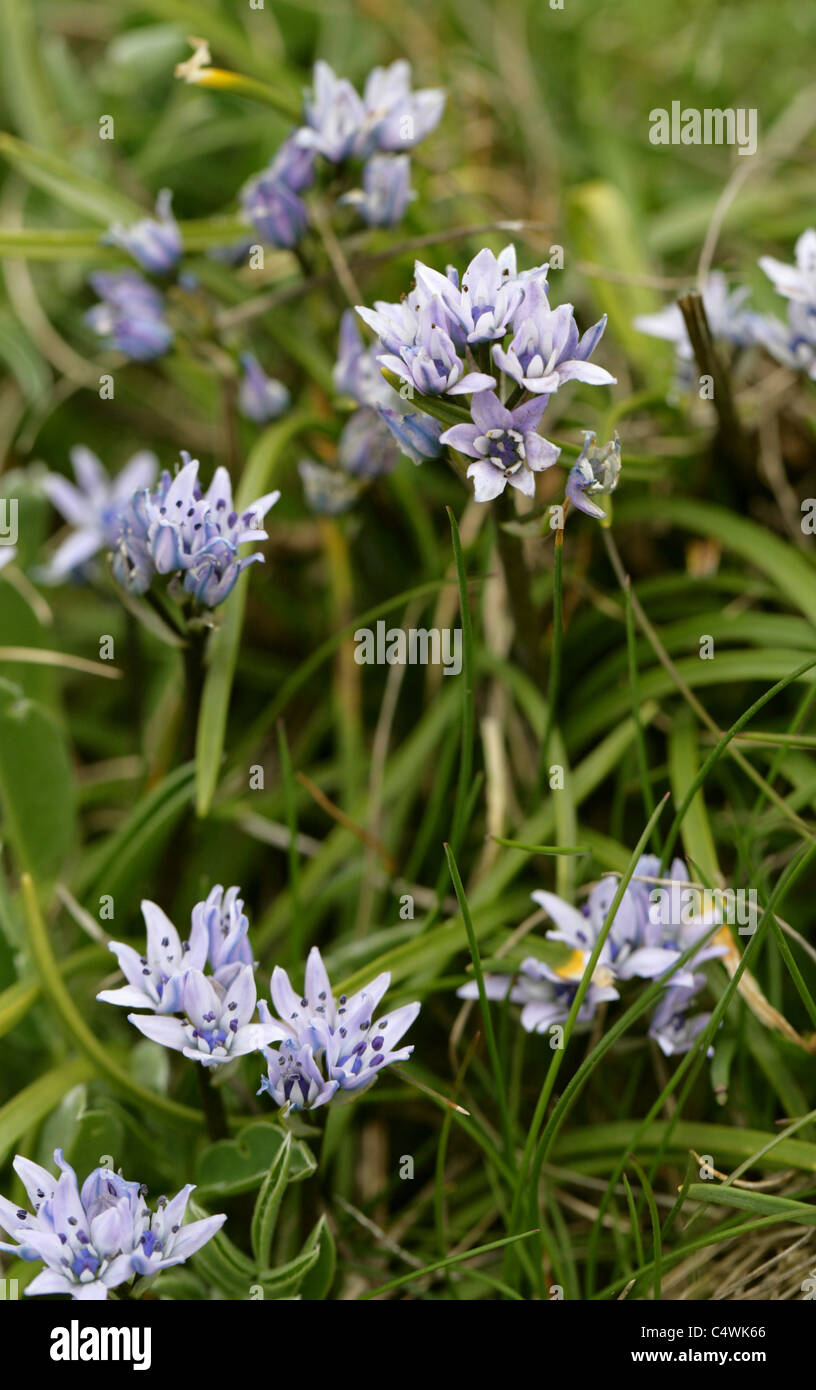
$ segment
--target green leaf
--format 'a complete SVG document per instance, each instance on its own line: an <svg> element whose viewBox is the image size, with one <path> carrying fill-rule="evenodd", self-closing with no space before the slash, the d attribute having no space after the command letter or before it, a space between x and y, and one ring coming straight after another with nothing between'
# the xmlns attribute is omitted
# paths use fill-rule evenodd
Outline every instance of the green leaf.
<svg viewBox="0 0 816 1390"><path fill-rule="evenodd" d="M9 1031L26 1015L41 993L40 983L38 979L24 979L10 986L0 994L0 1036ZM92 946L83 948L62 962L59 968L64 979L84 969L97 965L102 968L110 964L109 954L100 947Z"/></svg>
<svg viewBox="0 0 816 1390"><path fill-rule="evenodd" d="M20 866L42 881L51 880L59 871L75 837L77 795L73 772L64 735L53 717L40 705L24 697L18 687L0 679L0 796L5 824Z"/></svg>
<svg viewBox="0 0 816 1390"><path fill-rule="evenodd" d="M292 1135L287 1133L259 1191L256 1201L251 1226L251 1243L259 1268L266 1269L269 1265L272 1240L283 1195L288 1181L292 1150Z"/></svg>
<svg viewBox="0 0 816 1390"><path fill-rule="evenodd" d="M49 1071L21 1091L0 1109L0 1165L4 1163L8 1155L21 1137L40 1124L72 1087L90 1080L95 1072L91 1063L86 1057L78 1057Z"/></svg>
<svg viewBox="0 0 816 1390"><path fill-rule="evenodd" d="M0 132L0 155L23 177L80 215L104 227L116 220L132 221L145 214L139 204L119 192L110 184L86 174L58 156L28 144L5 132Z"/></svg>
<svg viewBox="0 0 816 1390"><path fill-rule="evenodd" d="M263 1290L264 1296L274 1300L288 1299L298 1293L307 1274L317 1266L321 1253L320 1247L307 1242L300 1254L291 1261L272 1270L265 1270L255 1278Z"/></svg>
<svg viewBox="0 0 816 1390"><path fill-rule="evenodd" d="M638 224L622 192L611 182L596 179L571 191L568 204L569 220L576 255L592 262L600 260L623 274L621 281L604 276L591 278L595 296L609 318L609 333L650 376L654 376L656 356L652 341L633 327L633 318L638 314L652 312L662 306L654 291L632 282L648 274L652 268L645 254ZM599 256L598 247L603 247L603 256Z"/></svg>
<svg viewBox="0 0 816 1390"><path fill-rule="evenodd" d="M222 1228L192 1257L193 1270L207 1279L231 1299L248 1297L250 1289L259 1282L253 1265L231 1241ZM211 1214L192 1199L188 1204L189 1216L194 1220L204 1219Z"/></svg>
<svg viewBox="0 0 816 1390"><path fill-rule="evenodd" d="M224 1140L211 1145L203 1152L198 1164L196 1174L199 1196L206 1201L252 1190L260 1185L274 1164L287 1136L279 1124L268 1122L258 1122L246 1126L234 1140ZM300 1181L315 1172L316 1164L308 1148L297 1140L292 1145L288 1181Z"/></svg>
<svg viewBox="0 0 816 1390"><path fill-rule="evenodd" d="M150 789L138 802L118 830L105 838L99 848L86 851L72 884L75 896L93 906L96 892L104 892L116 896L121 890L121 885L135 876L140 864L153 848L162 845L169 830L180 817L191 799L193 787L193 766L185 764L166 777L159 785Z"/></svg>
<svg viewBox="0 0 816 1390"><path fill-rule="evenodd" d="M242 630L250 568L240 575L234 590L224 606L221 623L209 639L206 656L207 672L203 687L196 736L196 811L200 817L206 816L212 803L221 767L229 706ZM239 512L269 490L286 447L299 433L318 422L315 417L304 412L288 416L286 420L271 426L264 432L250 455L236 495L235 504Z"/></svg>
<svg viewBox="0 0 816 1390"><path fill-rule="evenodd" d="M716 1186L711 1182L691 1184L688 1194L689 1199L717 1205L723 1205L750 1212L758 1216L777 1216L782 1221L802 1222L807 1225L816 1225L816 1205L774 1195L728 1186Z"/></svg>
<svg viewBox="0 0 816 1390"><path fill-rule="evenodd" d="M11 1030L28 1012L35 1002L40 992L38 983L33 984L27 981L20 981L0 993L0 1037Z"/></svg>
<svg viewBox="0 0 816 1390"><path fill-rule="evenodd" d="M627 500L616 506L616 521L652 522L656 520L715 539L773 580L780 592L812 622L816 622L816 566L789 542L782 540L765 527L730 510L688 497L672 496L662 515L658 510L652 497L645 497Z"/></svg>
<svg viewBox="0 0 816 1390"><path fill-rule="evenodd" d="M300 1297L305 1301L320 1301L326 1298L333 1282L336 1265L336 1253L335 1242L325 1216L322 1216L308 1240L319 1247L318 1258L306 1275L300 1288Z"/></svg>
<svg viewBox="0 0 816 1390"><path fill-rule="evenodd" d="M716 886L720 881L717 854L706 811L702 787L694 795L682 821L682 836L685 852L690 861L697 866L710 886ZM689 711L681 711L673 723L669 739L669 768L674 804L680 806L700 765L695 725Z"/></svg>

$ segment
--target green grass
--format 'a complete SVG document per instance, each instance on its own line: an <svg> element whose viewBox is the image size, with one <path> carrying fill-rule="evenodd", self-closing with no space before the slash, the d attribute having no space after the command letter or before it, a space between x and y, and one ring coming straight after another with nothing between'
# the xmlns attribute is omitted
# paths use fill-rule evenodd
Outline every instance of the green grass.
<svg viewBox="0 0 816 1390"><path fill-rule="evenodd" d="M757 257L792 258L792 241L814 219L813 10L803 0L687 5L672 15L641 0L557 9L523 0L268 5L263 12L212 0L4 0L0 5L0 493L20 500L19 560L0 576L0 1035L0 1193L23 1199L10 1162L16 1151L45 1163L58 1145L79 1168L107 1154L156 1193L217 1169L222 1185L202 1181L204 1207L230 1213L217 1243L157 1285L167 1298L245 1298L256 1280L270 1297L507 1301L616 1299L716 1298L745 1260L755 1297L797 1298L814 1256L788 1248L816 1219L816 1122L810 1037L816 1015L813 915L816 543L800 526L800 503L816 494L815 388L754 352L738 361L731 381L750 448L738 466L722 447L706 402L673 399L671 350L631 325L692 283L724 187L745 162L726 148L650 146L649 111L663 105L758 107L761 151L724 213L711 262L778 312ZM303 500L299 460L332 461L348 408L331 387L337 331L351 276L367 304L408 291L415 254L441 269L513 239L525 268L564 248L550 279L554 302L573 301L582 326L609 314L598 358L618 379L611 389L570 385L551 400L541 430L563 446L561 465L540 476L533 510L474 505L469 484L441 459L376 479L342 517L318 517ZM263 998L276 963L300 983L308 947L319 944L335 984L352 991L389 969L394 1004L421 1000L412 1057L347 1108L326 1107L287 1123L258 1088L261 1059L244 1058L218 1087L229 1136L213 1149L190 1064L145 1042L95 994L116 972L104 938L141 942L140 899L156 900L178 925L214 883L242 885ZM58 524L36 482L43 469L68 472L68 450L81 441L114 472L138 449L152 448L169 468L181 449L231 468L241 505L279 486L264 563L246 571L205 637L201 703L186 698L178 639L144 602L125 606L107 572L91 585L41 586L37 571ZM516 968L526 955L561 962L529 895L544 887L578 903L603 872L633 873L636 848L685 855L695 882L756 889L762 911L755 935L735 938L739 965L708 964L703 1002L712 1019L687 1054L665 1058L646 1034L662 985L636 979L584 1029L576 1024L588 971L555 1050L548 1034L524 1034L514 1005L487 999L483 976ZM394 233L338 222L339 250L315 238L307 266L285 251L268 251L263 273L231 269L206 253L240 237L237 191L278 149L316 56L359 84L373 65L408 57L418 83L448 90L446 116L414 156L415 201ZM110 222L147 212L161 187L172 186L200 316L172 354L146 366L113 358L85 325L89 272L128 263L99 239ZM620 431L624 470L604 526L571 510L557 538L546 519L588 428L603 441ZM391 627L462 627L463 672L356 665L353 633L382 619ZM227 362L248 347L291 392L292 410L267 428L236 416ZM216 65L243 77L210 90L173 79L190 32L208 37ZM112 637L120 679L99 680L103 637ZM430 403L448 424L462 418L463 398ZM464 1007L455 990L475 977L479 1002ZM114 374L114 399L100 399L99 376ZM98 138L103 114L114 117L115 140ZM710 1253L682 1283L688 1256ZM31 1274L3 1255L0 1273Z"/></svg>

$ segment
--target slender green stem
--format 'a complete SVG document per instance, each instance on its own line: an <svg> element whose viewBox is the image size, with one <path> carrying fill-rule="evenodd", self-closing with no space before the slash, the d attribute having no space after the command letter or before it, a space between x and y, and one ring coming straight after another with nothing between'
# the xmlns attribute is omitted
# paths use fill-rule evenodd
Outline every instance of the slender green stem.
<svg viewBox="0 0 816 1390"><path fill-rule="evenodd" d="M559 698L563 639L563 583L562 570L563 548L563 527L556 534L553 561L553 614L548 691L547 719L541 747L537 788L539 798L548 774L549 751L553 729L556 724Z"/></svg>
<svg viewBox="0 0 816 1390"><path fill-rule="evenodd" d="M475 730L474 685L474 642L469 600L467 576L459 531L452 509L448 506L447 511L450 524L458 583L463 647L463 698L461 748L458 780L450 840L454 853L458 852L465 827L465 820L472 779L474 734Z"/></svg>
<svg viewBox="0 0 816 1390"><path fill-rule="evenodd" d="M209 1138L214 1142L227 1138L229 1132L221 1091L214 1086L210 1069L196 1062L195 1067L202 1109Z"/></svg>
<svg viewBox="0 0 816 1390"><path fill-rule="evenodd" d="M486 991L478 944L465 891L452 849L446 843L445 850L449 869L465 927L478 990L487 1046L493 1071L507 1161L510 1167L514 1167L514 1150L504 1071L499 1054L493 1022Z"/></svg>
<svg viewBox="0 0 816 1390"><path fill-rule="evenodd" d="M639 678L631 582L630 578L627 574L624 590L626 605L626 628L629 680L632 704L632 710L636 731L636 748L640 780L645 814L650 817L654 809L655 802L649 774L644 731L640 715ZM652 838L652 848L656 853L659 849L656 828Z"/></svg>

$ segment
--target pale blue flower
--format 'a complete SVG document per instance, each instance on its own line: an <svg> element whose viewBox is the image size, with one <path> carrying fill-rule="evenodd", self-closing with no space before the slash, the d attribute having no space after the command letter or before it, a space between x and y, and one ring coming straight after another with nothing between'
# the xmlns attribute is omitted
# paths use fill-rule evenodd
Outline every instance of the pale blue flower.
<svg viewBox="0 0 816 1390"><path fill-rule="evenodd" d="M333 373L334 386L339 393L352 397L358 404L372 407L391 406L394 400L393 390L383 378L378 359L378 349L366 346L358 327L354 311L346 309L341 319L338 347L338 354Z"/></svg>
<svg viewBox="0 0 816 1390"><path fill-rule="evenodd" d="M215 976L207 977L200 969L190 969L184 974L178 1011L184 1014L183 1018L154 1014L128 1014L129 1021L152 1041L181 1052L184 1056L209 1068L261 1049L273 1041L283 1040L286 1030L261 1012L261 1022L253 1022L257 999L253 967L242 964L230 972L228 985ZM266 1005L260 1000L259 1013Z"/></svg>
<svg viewBox="0 0 816 1390"><path fill-rule="evenodd" d="M533 496L535 492L535 474L551 466L559 456L560 449L535 432L547 405L547 397L532 398L512 411L503 406L493 390L474 394L471 405L472 424L464 423L449 428L440 436L440 442L476 460L468 467L467 476L474 481L475 499L480 502L492 500L503 492L508 483L526 495Z"/></svg>
<svg viewBox="0 0 816 1390"><path fill-rule="evenodd" d="M391 979L386 971L354 995L335 997L318 948L313 946L307 961L304 993L298 996L281 966L274 969L271 984L271 997L280 1019L282 1049L266 1048L269 1070L260 1087L279 1103L295 1109L312 1108L325 1103L337 1092L358 1093L372 1084L384 1066L409 1058L414 1046L395 1047L421 1010L418 1002L390 1011L379 1008ZM259 1004L260 1019L275 1024L265 1004Z"/></svg>
<svg viewBox="0 0 816 1390"><path fill-rule="evenodd" d="M617 486L621 465L621 449L619 437L616 432L613 440L601 447L595 446L596 432L584 431L584 448L569 473L566 486L566 495L574 506L594 518L601 519L606 515L603 509L591 500L593 496L611 493Z"/></svg>
<svg viewBox="0 0 816 1390"><path fill-rule="evenodd" d="M290 249L300 241L308 227L308 215L305 203L284 179L270 169L261 172L250 179L241 191L241 201L244 212L263 240L274 246Z"/></svg>
<svg viewBox="0 0 816 1390"><path fill-rule="evenodd" d="M790 266L772 257L764 256L759 259L759 265L772 282L777 293L786 298L816 309L816 230L808 229L801 234L795 245L795 265Z"/></svg>
<svg viewBox="0 0 816 1390"><path fill-rule="evenodd" d="M193 932L189 940L182 942L174 925L158 905L149 900L142 900L141 907L147 934L145 954L141 955L132 947L125 943L110 941L107 946L116 956L121 970L128 983L122 987L102 991L95 996L100 1001L130 1008L149 1008L160 1014L172 1014L180 1010L185 976L189 968L203 970L207 957L209 942L206 932Z"/></svg>
<svg viewBox="0 0 816 1390"><path fill-rule="evenodd" d="M616 380L607 370L588 361L603 335L606 324L606 315L579 337L572 304L563 304L551 309L545 287L539 279L533 279L526 285L523 297L512 318L513 337L506 351L498 341L491 350L494 363L514 381L535 394L552 394L568 381L574 380L594 385L613 384Z"/></svg>
<svg viewBox="0 0 816 1390"><path fill-rule="evenodd" d="M400 414L396 410L380 407L378 412L394 436L402 454L418 464L428 459L438 458L442 451L441 436L444 427L440 422L425 414L415 413ZM392 400L395 395L391 392Z"/></svg>
<svg viewBox="0 0 816 1390"><path fill-rule="evenodd" d="M312 89L304 104L304 128L297 133L296 140L306 148L313 149L331 163L340 163L351 157L365 158L374 151L404 151L414 147L433 130L441 118L445 100L444 93L437 89L411 90L411 67L406 61L398 61L385 68L374 68L367 78L362 99L349 81L338 77L327 63L318 60L314 68Z"/></svg>
<svg viewBox="0 0 816 1390"><path fill-rule="evenodd" d="M294 131L282 144L267 169L271 177L282 182L295 193L300 193L310 188L315 180L315 151L306 147L299 139L299 131Z"/></svg>
<svg viewBox="0 0 816 1390"><path fill-rule="evenodd" d="M263 1078L257 1094L268 1093L279 1107L290 1109L314 1109L330 1101L337 1091L340 1083L336 1080L326 1081L315 1059L313 1049L308 1043L298 1048L296 1043L287 1039L276 1049L270 1048L266 1050L268 1072Z"/></svg>
<svg viewBox="0 0 816 1390"><path fill-rule="evenodd" d="M688 1052L711 1018L710 1011L688 1017L688 1005L706 983L704 974L696 974L690 985L668 987L663 995L650 1021L649 1036L655 1041L666 1056L682 1054ZM713 1054L713 1047L708 1047L707 1054L710 1058Z"/></svg>
<svg viewBox="0 0 816 1390"><path fill-rule="evenodd" d="M218 884L213 887L205 900L195 905L191 915L190 946L200 954L199 939L203 938L206 943L205 957L215 977L225 984L237 966L255 963L248 935L249 923L238 886L233 886L225 890ZM191 959L188 963L193 967L198 962Z"/></svg>
<svg viewBox="0 0 816 1390"><path fill-rule="evenodd" d="M360 154L366 114L362 99L347 79L338 78L328 63L318 60L313 69L313 86L304 103L304 128L299 131L296 138L303 147L315 151L332 163L339 163L353 154Z"/></svg>
<svg viewBox="0 0 816 1390"><path fill-rule="evenodd" d="M290 394L281 382L266 375L263 371L256 357L250 352L241 353L240 361L244 370L239 389L239 409L243 415L257 423L266 423L278 417L290 404Z"/></svg>
<svg viewBox="0 0 816 1390"><path fill-rule="evenodd" d="M203 971L208 964L215 979L224 985L228 985L241 966L254 964L248 936L249 925L237 887L230 887L225 894L222 885L214 885L206 900L196 904L192 911L189 937L183 941L174 925L160 907L149 900L142 900L141 909L146 928L147 940L144 956L125 943L110 941L108 945L128 982L126 986L100 992L97 1000L131 1008L147 1008L159 1014L171 1014L181 1010L185 974L191 969Z"/></svg>
<svg viewBox="0 0 816 1390"><path fill-rule="evenodd" d="M754 342L782 364L792 369L805 372L811 379L816 380L816 308L793 298L788 303L787 322L783 322L773 315L751 315L751 329Z"/></svg>
<svg viewBox="0 0 816 1390"><path fill-rule="evenodd" d="M164 319L165 301L160 292L137 272L125 271L121 272L96 272L89 277L89 282L101 301L86 313L85 319L91 328L114 348L133 360L144 361L155 359L169 350L173 340L173 331Z"/></svg>
<svg viewBox="0 0 816 1390"><path fill-rule="evenodd" d="M363 173L363 188L354 190L342 196L340 202L354 207L369 227L394 227L401 221L408 205L416 195L410 188L410 157L405 155L374 154L367 160Z"/></svg>
<svg viewBox="0 0 816 1390"><path fill-rule="evenodd" d="M276 490L255 501L239 515L234 509L230 476L224 467L217 468L207 492L203 494L198 479L199 463L182 450L182 467L174 477L165 471L154 489L137 494L120 519L120 533L113 561L114 574L123 586L139 594L148 588L154 574L181 574L184 588L202 606L213 608L229 595L244 567L264 559L258 551L245 557L238 554L240 545L269 538L261 526L267 512L281 496Z"/></svg>
<svg viewBox="0 0 816 1390"><path fill-rule="evenodd" d="M662 920L650 897L653 881L658 878L660 862L656 856L646 855L640 857L617 910L598 962L609 967L617 980L629 980L636 977L654 979L669 971L671 986L691 986L695 968L706 961L722 956L727 948L711 944L701 947L681 970L676 963L684 952L707 936L717 918L709 913L702 913L688 921L683 921L682 898L678 892L669 893ZM548 939L561 942L572 949L574 958L588 957L595 945L618 887L615 877L611 875L593 886L583 909L579 910L552 893L541 890L532 894L533 901L546 910L557 928L546 933ZM675 858L666 877L679 888L688 882L688 870L682 860Z"/></svg>
<svg viewBox="0 0 816 1390"><path fill-rule="evenodd" d="M487 390L496 386L495 378L478 370L466 371L466 364L459 355L452 336L444 326L448 317L442 300L435 296L422 305L417 316L414 341L401 345L399 355L385 354L379 358L381 364L422 394L437 395L445 393L456 395Z"/></svg>
<svg viewBox="0 0 816 1390"><path fill-rule="evenodd" d="M366 81L363 94L363 103L365 114L361 154L372 148L388 151L407 150L424 140L438 124L444 110L445 94L441 89L424 89L414 92L411 88L411 66L406 60L398 60L387 67L378 67L372 70Z"/></svg>
<svg viewBox="0 0 816 1390"><path fill-rule="evenodd" d="M18 1208L0 1196L0 1225L16 1244L0 1243L0 1248L27 1262L42 1260L47 1267L26 1286L26 1295L67 1294L76 1301L107 1300L108 1292L135 1276L151 1276L168 1267L181 1264L211 1239L226 1219L224 1213L182 1225L192 1185L185 1186L173 1199L160 1198L155 1212L146 1203L144 1186L126 1180L109 1168L96 1168L79 1188L76 1173L57 1148L53 1158L60 1171L59 1179L32 1161L16 1156L13 1166L25 1186L34 1211Z"/></svg>
<svg viewBox="0 0 816 1390"><path fill-rule="evenodd" d="M480 251L471 261L462 276L460 287L458 274L453 267L448 267L446 276L418 261L415 268L417 286L429 297L436 295L442 299L451 318L459 324L468 342L472 344L502 340L522 302L527 285L536 282L546 299L548 264L541 265L520 276L517 272L516 248L510 243L497 257L487 247Z"/></svg>
<svg viewBox="0 0 816 1390"><path fill-rule="evenodd" d="M702 290L701 297L713 339L741 347L748 346L753 340L752 322L755 317L745 307L751 289L743 287L729 292L727 278L720 272L715 271L710 274ZM657 313L637 316L632 323L638 331L672 343L681 363L693 363L694 354L680 306L673 302Z"/></svg>
<svg viewBox="0 0 816 1390"><path fill-rule="evenodd" d="M165 274L173 269L183 254L183 245L180 230L171 210L172 192L164 188L158 195L156 203L156 217L143 219L130 226L119 223L113 224L103 239L105 243L116 245L127 251L145 271L156 274Z"/></svg>
<svg viewBox="0 0 816 1390"><path fill-rule="evenodd" d="M93 556L103 549L113 549L118 539L120 514L137 491L150 486L155 478L159 461L151 451L140 451L131 457L120 472L112 479L92 450L78 444L69 453L76 480L76 486L60 474L48 473L43 480L43 489L54 506L74 529L52 554L42 576L46 582L59 582L84 568Z"/></svg>
<svg viewBox="0 0 816 1390"><path fill-rule="evenodd" d="M555 969L535 956L525 958L514 975L487 975L484 980L487 997L497 1001L507 1000L521 1006L520 1024L528 1032L545 1033L555 1024L561 1024L567 1019L583 973L583 961L580 968L567 973ZM578 1012L576 1023L581 1029L591 1023L599 1004L619 999L609 969L599 965L590 983ZM477 981L469 981L457 990L457 997L474 1001L479 997Z"/></svg>

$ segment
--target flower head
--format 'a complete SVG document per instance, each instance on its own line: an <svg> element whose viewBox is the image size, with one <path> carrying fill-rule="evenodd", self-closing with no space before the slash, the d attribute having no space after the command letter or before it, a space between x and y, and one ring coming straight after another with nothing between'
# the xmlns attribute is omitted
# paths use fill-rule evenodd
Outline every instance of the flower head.
<svg viewBox="0 0 816 1390"><path fill-rule="evenodd" d="M262 1048L272 1041L281 1039L285 1032L276 1022L262 1015L262 1022L253 1022L257 999L253 967L242 963L226 977L228 985L216 976L208 977L199 969L188 969L183 978L177 1012L183 1012L183 1018L154 1014L128 1014L129 1021L151 1040L180 1052L186 1057L208 1067L219 1065Z"/></svg>
<svg viewBox="0 0 816 1390"><path fill-rule="evenodd" d="M327 63L319 60L314 67L312 88L304 104L304 126L295 137L301 145L315 151L332 163L340 163L350 157L365 158L376 150L405 152L423 140L437 125L444 109L444 92L434 89L411 91L411 67L406 61L398 61L386 68L376 68L368 75L362 99L350 81L338 77Z"/></svg>
<svg viewBox="0 0 816 1390"><path fill-rule="evenodd" d="M373 147L387 151L410 149L426 138L439 122L445 106L445 93L440 89L423 89L414 93L411 88L411 66L406 60L398 60L387 67L373 68L366 81L363 97L365 115L361 141L363 150Z"/></svg>
<svg viewBox="0 0 816 1390"><path fill-rule="evenodd" d="M362 99L349 80L338 77L328 63L318 60L313 69L313 86L304 103L305 127L298 132L297 139L304 148L314 150L332 163L339 163L353 154L361 154L362 136L366 113Z"/></svg>
<svg viewBox="0 0 816 1390"><path fill-rule="evenodd" d="M613 440L601 447L595 445L596 434L592 431L584 431L584 446L578 459L568 475L566 495L575 507L593 517L601 519L605 516L604 510L591 500L594 495L611 493L617 486L621 465L620 457L621 451L620 440L616 432Z"/></svg>
<svg viewBox="0 0 816 1390"><path fill-rule="evenodd" d="M676 964L687 949L706 936L717 919L709 914L684 914L682 898L677 890L664 894L649 888L658 878L660 863L656 856L642 855L618 907L600 957L600 963L607 964L619 981L638 977L652 979L671 971L671 984L687 986L693 983L693 970L703 962L721 956L726 948L715 945L702 946L681 970ZM548 912L556 928L546 933L548 939L561 942L571 948L576 960L593 950L617 890L615 877L606 877L592 888L583 909L579 910L548 891L537 891L532 896L534 901ZM688 882L688 871L683 861L676 858L669 869L668 880L677 889Z"/></svg>
<svg viewBox="0 0 816 1390"><path fill-rule="evenodd" d="M175 926L157 904L145 899L140 904L148 936L144 956L125 943L109 942L109 948L116 956L127 983L124 987L99 992L97 1000L131 1008L148 1008L158 1014L172 1014L182 1010L185 975L191 969L203 971L208 963L214 978L227 985L242 965L253 965L253 956L248 937L249 924L237 886L224 891L222 885L215 885L205 900L196 904L192 911L189 938L182 940Z"/></svg>
<svg viewBox="0 0 816 1390"><path fill-rule="evenodd" d="M471 261L462 276L460 287L458 272L449 266L445 276L420 262L416 266L417 285L428 296L439 295L451 317L460 327L467 341L472 344L495 341L503 338L522 301L526 286L534 281L546 297L546 278L549 264L539 266L521 276L517 273L516 249L511 243L497 256L485 247Z"/></svg>
<svg viewBox="0 0 816 1390"><path fill-rule="evenodd" d="M193 907L191 917L190 945L197 958L189 960L189 965L197 966L201 951L201 941L206 942L204 957L209 964L214 976L224 982L241 965L253 965L254 959L248 935L249 925L239 887L233 886L226 890L218 883L211 890L207 898Z"/></svg>
<svg viewBox="0 0 816 1390"><path fill-rule="evenodd" d="M76 480L76 487L60 474L48 473L43 480L43 488L54 506L74 529L51 556L44 573L47 582L58 582L83 569L91 558L102 549L113 549L118 537L120 514L137 490L149 487L155 478L159 461L151 451L140 451L131 458L118 475L111 479L94 452L81 445L73 448L69 454Z"/></svg>
<svg viewBox="0 0 816 1390"><path fill-rule="evenodd" d="M268 167L270 177L284 184L294 193L300 193L310 188L315 180L315 151L305 146L298 138L298 132L294 131L282 144Z"/></svg>
<svg viewBox="0 0 816 1390"><path fill-rule="evenodd" d="M583 967L576 969L573 962L568 962L567 967L557 970L538 958L531 956L523 960L516 975L491 975L484 978L487 997L498 1000L507 999L522 1006L520 1021L526 1032L544 1033L554 1024L562 1023L567 1019L583 973ZM598 966L577 1014L577 1024L582 1027L590 1024L600 1003L619 999L609 968ZM478 987L476 981L469 981L457 991L458 998L478 999Z"/></svg>
<svg viewBox="0 0 816 1390"><path fill-rule="evenodd" d="M138 273L130 271L118 272L96 272L89 277L89 281L101 302L88 311L85 318L90 327L113 347L133 360L146 361L159 357L169 350L173 340L173 331L163 318L165 302L159 291Z"/></svg>
<svg viewBox="0 0 816 1390"><path fill-rule="evenodd" d="M327 1102L338 1091L356 1093L372 1084L383 1067L409 1057L414 1046L395 1047L421 1010L418 1002L390 1011L378 1008L390 982L390 973L384 973L355 994L335 997L318 948L313 947L308 957L303 995L296 994L284 969L276 966L271 981L271 998L281 1021L280 1047L266 1049L269 1074L262 1080L261 1091L267 1091L279 1104L297 1108L314 1108ZM260 1018L272 1021L265 1005L259 1005Z"/></svg>
<svg viewBox="0 0 816 1390"><path fill-rule="evenodd" d="M378 413L395 438L401 453L418 465L428 459L438 458L442 451L441 438L443 427L440 422L427 415L416 412L401 414L397 410L380 407Z"/></svg>
<svg viewBox="0 0 816 1390"><path fill-rule="evenodd" d="M184 253L180 230L171 210L172 192L168 189L163 189L156 198L156 218L145 218L128 227L119 222L112 225L103 241L120 247L128 252L144 270L156 274L165 274L173 269Z"/></svg>
<svg viewBox="0 0 816 1390"><path fill-rule="evenodd" d="M109 949L116 955L120 968L128 983L123 987L101 991L97 996L97 1000L127 1007L147 1007L160 1014L173 1014L180 1009L185 974L190 967L203 969L207 956L208 939L201 931L188 941L182 942L174 925L158 905L148 900L142 900L141 908L147 932L147 942L144 956L125 943L109 941Z"/></svg>
<svg viewBox="0 0 816 1390"><path fill-rule="evenodd" d="M777 293L788 299L816 308L816 230L811 228L802 233L795 244L795 265L791 266L768 256L759 258L759 265L772 282Z"/></svg>
<svg viewBox="0 0 816 1390"><path fill-rule="evenodd" d="M263 371L256 357L248 351L240 355L243 372L239 390L239 409L244 416L258 423L265 423L278 417L288 406L290 402L289 392L281 382L267 376Z"/></svg>
<svg viewBox="0 0 816 1390"><path fill-rule="evenodd" d="M383 378L378 359L377 349L366 346L358 328L354 311L346 310L341 319L337 358L333 374L334 387L339 393L352 397L358 404L373 407L391 405L394 400L394 393Z"/></svg>
<svg viewBox="0 0 816 1390"><path fill-rule="evenodd" d="M76 1173L57 1148L53 1158L61 1173L56 1180L48 1170L18 1155L12 1165L25 1186L34 1213L0 1198L0 1227L18 1244L0 1243L0 1248L26 1261L42 1260L47 1267L26 1286L26 1295L65 1294L82 1301L107 1299L108 1292L136 1275L154 1275L164 1268L182 1263L210 1240L227 1218L222 1214L182 1225L192 1185L185 1186L171 1201L161 1197L154 1212L147 1206L144 1186L124 1179L110 1168L96 1168L79 1188Z"/></svg>
<svg viewBox="0 0 816 1390"><path fill-rule="evenodd" d="M688 1052L711 1018L710 1012L701 1013L688 1017L688 1005L705 984L705 975L696 973L691 984L669 987L663 995L650 1021L649 1036L655 1040L665 1056L670 1056ZM708 1048L708 1056L713 1055L713 1048Z"/></svg>
<svg viewBox="0 0 816 1390"><path fill-rule="evenodd" d="M422 394L437 395L444 393L455 395L487 390L495 386L495 378L477 370L467 371L453 338L445 325L450 321L441 297L435 296L426 301L417 313L413 340L400 346L398 355L386 354L377 359L387 368Z"/></svg>
<svg viewBox="0 0 816 1390"><path fill-rule="evenodd" d="M415 196L410 187L410 159L408 155L375 154L368 159L363 172L363 187L343 195L339 202L355 207L368 226L381 227L394 227L401 221L407 207Z"/></svg>
<svg viewBox="0 0 816 1390"><path fill-rule="evenodd" d="M744 307L751 290L744 287L729 292L727 278L719 271L710 274L703 288L701 297L712 336L715 340L729 342L737 346L747 346L752 340L752 316ZM657 313L637 316L634 320L634 327L643 333L671 342L680 361L689 363L693 361L694 355L682 313L677 303L673 303Z"/></svg>
<svg viewBox="0 0 816 1390"><path fill-rule="evenodd" d="M207 492L202 492L198 478L199 463L182 450L182 467L173 478L166 470L155 488L138 493L120 519L113 569L119 583L136 593L144 592L155 574L181 574L184 588L202 606L213 608L229 595L244 567L264 559L258 551L248 556L239 556L239 547L246 542L268 539L261 525L266 514L281 495L276 491L257 500L239 514L234 509L230 476L224 467L217 468Z"/></svg>
<svg viewBox="0 0 816 1390"><path fill-rule="evenodd" d="M308 216L305 204L297 192L293 190L284 178L277 174L271 168L261 172L248 181L241 192L241 201L244 212L263 240L274 246L290 249L302 239L308 224Z"/></svg>
<svg viewBox="0 0 816 1390"><path fill-rule="evenodd" d="M568 381L575 380L595 385L614 384L616 379L606 370L588 361L605 331L606 315L579 337L572 304L550 307L545 286L535 277L526 284L523 297L512 317L513 337L506 351L498 341L492 348L493 362L514 381L535 394L552 394Z"/></svg>
<svg viewBox="0 0 816 1390"><path fill-rule="evenodd" d="M473 477L476 501L482 502L491 500L503 492L508 483L530 497L535 493L535 473L552 466L561 450L535 432L547 405L547 397L534 398L511 411L504 407L492 390L474 394L471 405L472 424L455 425L441 434L440 441L476 460L467 470L467 477Z"/></svg>

